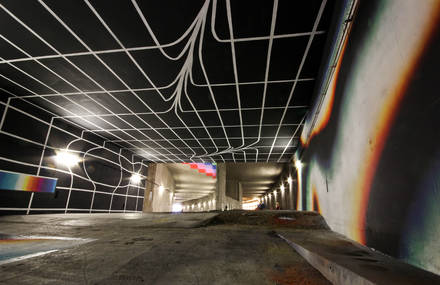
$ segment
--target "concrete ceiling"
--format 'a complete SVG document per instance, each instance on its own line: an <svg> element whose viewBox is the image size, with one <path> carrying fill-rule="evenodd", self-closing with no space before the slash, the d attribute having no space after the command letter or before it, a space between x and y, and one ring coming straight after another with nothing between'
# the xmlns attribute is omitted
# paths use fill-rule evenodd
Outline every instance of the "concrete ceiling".
<svg viewBox="0 0 440 285"><path fill-rule="evenodd" d="M242 186L244 198L249 198L262 196L274 186L282 172L286 164L272 163L230 163L226 165L227 173L227 180L237 180Z"/></svg>
<svg viewBox="0 0 440 285"><path fill-rule="evenodd" d="M199 172L195 169L190 168L190 166L186 164L176 163L171 163L166 165L172 174L175 182L175 202L179 203L190 200L197 199L201 198L207 195L214 193L216 187L216 183L217 179L211 177Z"/></svg>

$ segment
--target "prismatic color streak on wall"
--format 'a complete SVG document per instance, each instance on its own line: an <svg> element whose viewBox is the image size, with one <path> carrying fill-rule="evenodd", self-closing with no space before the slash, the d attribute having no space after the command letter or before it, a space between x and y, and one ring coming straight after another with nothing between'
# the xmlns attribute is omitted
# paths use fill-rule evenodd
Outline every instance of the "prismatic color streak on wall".
<svg viewBox="0 0 440 285"><path fill-rule="evenodd" d="M302 210L302 170L300 166L298 169L297 167L297 201L296 210Z"/></svg>
<svg viewBox="0 0 440 285"><path fill-rule="evenodd" d="M321 210L319 202L318 194L317 193L316 187L317 186L313 185L312 190L312 201L311 210L314 211L319 212L321 215Z"/></svg>
<svg viewBox="0 0 440 285"><path fill-rule="evenodd" d="M211 176L212 178L216 178L216 164L214 163L184 163L182 164L187 164L193 169L199 170L197 171L200 173L204 173L208 176Z"/></svg>
<svg viewBox="0 0 440 285"><path fill-rule="evenodd" d="M315 126L311 126L313 128L308 138L306 137L308 132L302 132L300 139L301 144L305 147L307 147L313 137L320 133L327 125L330 119L333 107L338 77L342 63L342 60L345 52L352 26L353 25L349 25L347 33L344 39L343 44L337 62L334 73L333 74L326 94L320 111L319 112L318 117Z"/></svg>
<svg viewBox="0 0 440 285"><path fill-rule="evenodd" d="M421 31L417 44L413 48L412 53L406 58L407 62L399 77L399 81L395 82L394 89L389 92L385 104L383 104L381 111L378 115L371 138L374 143L373 151L365 151L366 155L362 171L360 176L357 181L355 202L357 207L351 230L353 238L361 243L366 244L366 238L364 230L366 225L366 218L369 196L375 173L391 127L398 111L401 102L417 66L426 46L428 46L432 35L436 29L436 26L440 18L440 1L433 1L431 4L430 14L426 15L426 22L420 27Z"/></svg>
<svg viewBox="0 0 440 285"><path fill-rule="evenodd" d="M0 189L5 190L24 191L35 192L50 193L54 193L57 181L57 178L51 178L38 176L34 176L30 175L0 170Z"/></svg>

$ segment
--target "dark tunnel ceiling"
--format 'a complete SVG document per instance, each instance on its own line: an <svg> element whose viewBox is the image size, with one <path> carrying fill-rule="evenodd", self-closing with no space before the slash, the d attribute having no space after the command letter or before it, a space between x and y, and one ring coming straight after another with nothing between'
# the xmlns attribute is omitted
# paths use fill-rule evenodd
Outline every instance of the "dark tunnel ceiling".
<svg viewBox="0 0 440 285"><path fill-rule="evenodd" d="M296 147L304 118L309 106L322 55L334 3L330 1L313 0L301 1L284 0L276 1L134 1L56 0L34 1L0 0L0 84L2 96L20 96L96 133L152 161L163 162L201 161L272 162L284 162L290 159Z"/></svg>

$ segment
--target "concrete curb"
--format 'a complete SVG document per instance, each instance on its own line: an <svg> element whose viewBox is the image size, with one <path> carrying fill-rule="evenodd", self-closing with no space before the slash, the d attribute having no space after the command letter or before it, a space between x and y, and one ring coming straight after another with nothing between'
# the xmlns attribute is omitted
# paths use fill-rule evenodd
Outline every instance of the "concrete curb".
<svg viewBox="0 0 440 285"><path fill-rule="evenodd" d="M277 234L280 238L284 240L315 268L323 274L328 280L334 284L347 284L370 285L375 284L367 279L344 267L336 263L331 261L326 258L307 249L291 241L280 234Z"/></svg>

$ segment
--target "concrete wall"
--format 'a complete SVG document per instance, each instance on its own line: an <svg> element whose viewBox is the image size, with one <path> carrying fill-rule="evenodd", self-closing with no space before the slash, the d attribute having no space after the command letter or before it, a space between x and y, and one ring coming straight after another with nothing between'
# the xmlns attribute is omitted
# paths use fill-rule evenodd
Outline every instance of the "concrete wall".
<svg viewBox="0 0 440 285"><path fill-rule="evenodd" d="M233 199L240 200L239 194L239 182L236 180L230 180L226 178L226 195Z"/></svg>
<svg viewBox="0 0 440 285"><path fill-rule="evenodd" d="M182 203L184 213L185 212L193 212L210 211L217 210L216 207L216 201L214 193L213 195L209 195L203 198L199 199L192 200ZM232 198L226 196L223 204L223 208L220 210L225 210L227 206L227 210L240 209L242 208L241 202Z"/></svg>
<svg viewBox="0 0 440 285"><path fill-rule="evenodd" d="M440 1L389 0L388 1L361 1L347 41L343 42L341 56L330 82L325 96L319 113L310 113L301 137L301 149L297 154L303 164L298 176L298 183L300 187L298 209L316 210L322 213L332 229L364 244L428 270L440 274L440 210L440 151L438 73L440 62L440 34L439 29Z"/></svg>
<svg viewBox="0 0 440 285"><path fill-rule="evenodd" d="M241 202L235 199L231 198L227 196L225 202L225 204L223 208L224 210L227 205L227 210L239 209L243 209L242 208Z"/></svg>
<svg viewBox="0 0 440 285"><path fill-rule="evenodd" d="M283 210L297 210L298 193L298 189L296 181L296 170L293 165L293 161L288 163L284 164L283 170L281 174L272 189L265 194L262 198L266 206L266 209L276 209L276 202L279 202L280 208ZM281 186L281 185L284 185L284 191ZM289 181L289 176L290 178L290 184Z"/></svg>
<svg viewBox="0 0 440 285"><path fill-rule="evenodd" d="M211 211L216 210L216 199L215 194L211 194L213 195L207 195L207 196L200 199L196 199L192 200L182 203L183 208L183 212L194 212Z"/></svg>
<svg viewBox="0 0 440 285"><path fill-rule="evenodd" d="M151 163L149 166L149 180L146 186L144 204L144 212L172 212L174 190L175 188L175 183L171 173L165 164L161 164Z"/></svg>

